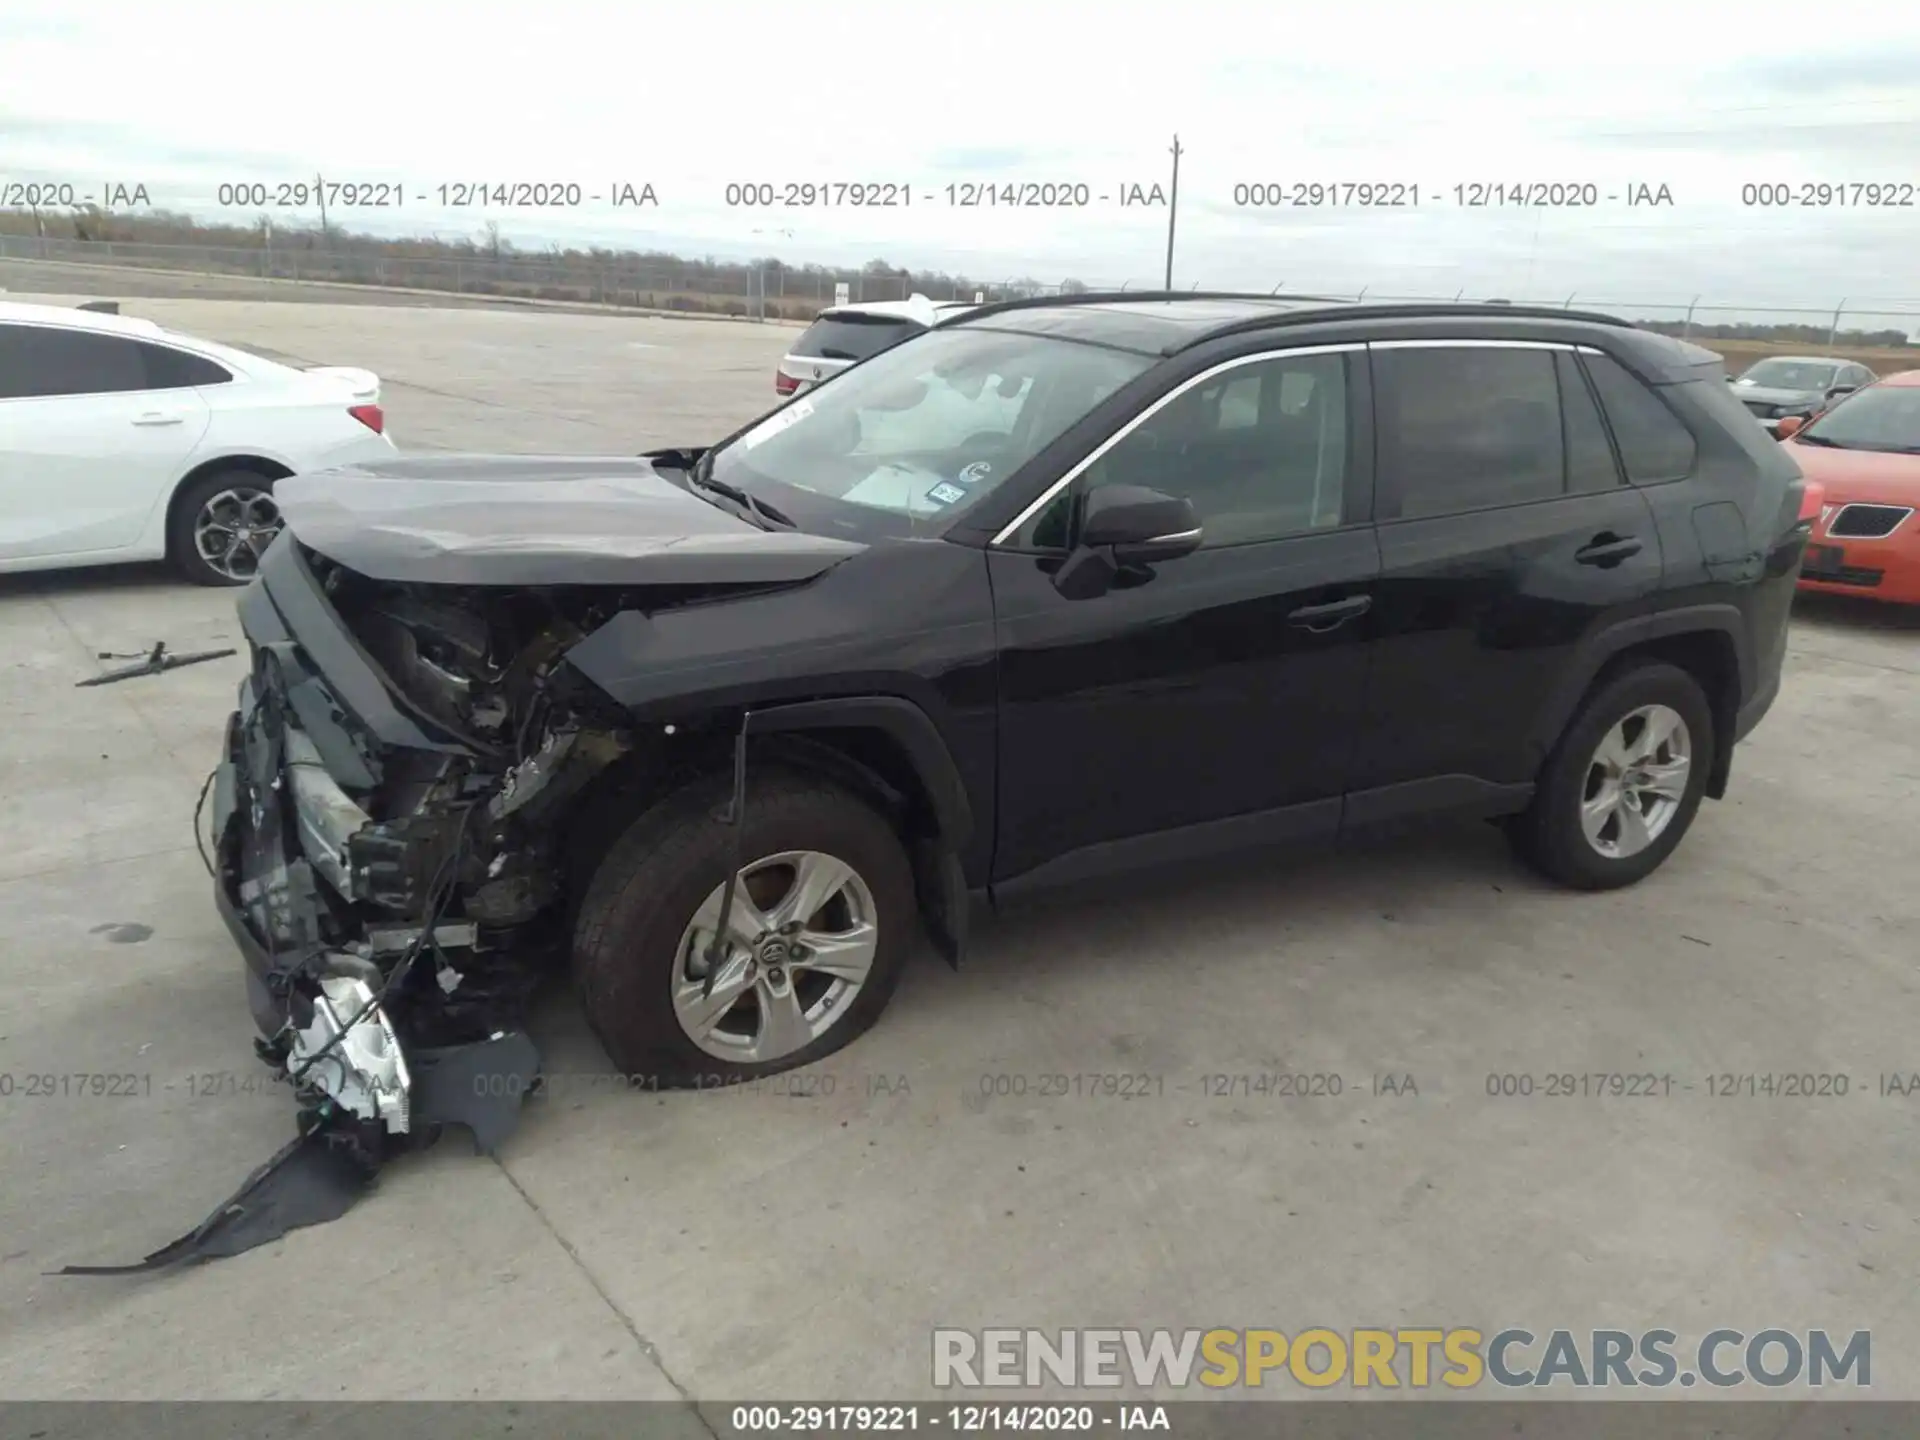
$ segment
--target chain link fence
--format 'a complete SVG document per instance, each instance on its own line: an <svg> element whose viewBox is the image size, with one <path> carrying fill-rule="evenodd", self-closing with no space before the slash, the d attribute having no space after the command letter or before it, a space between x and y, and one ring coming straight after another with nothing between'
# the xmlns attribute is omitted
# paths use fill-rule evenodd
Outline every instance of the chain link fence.
<svg viewBox="0 0 1920 1440"><path fill-rule="evenodd" d="M788 267L776 262L739 263L656 260L615 255L545 255L511 252L413 255L389 253L351 244L326 248L295 244L228 247L0 234L0 259L78 263L194 274L433 291L460 295L770 319L806 319L836 300L838 287L845 284L849 301L898 300L929 289L906 273ZM1001 298L1036 289L952 281L932 299Z"/></svg>
<svg viewBox="0 0 1920 1440"><path fill-rule="evenodd" d="M611 253L394 253L409 242L368 243L350 236L329 245L291 243L228 247L0 234L0 259L51 261L266 280L318 282L653 311L714 314L766 320L805 320L835 301L842 285L850 302L899 300L918 292L937 300L993 300L1100 290L1159 290L1158 279L1111 282L945 279L888 270L790 267L776 261L736 262L657 259ZM1503 299L1516 304L1608 311L1709 345L1753 324L1780 327L1767 343L1800 343L1812 348L1915 347L1920 333L1920 302L1857 297L1787 306L1708 299L1644 301L1577 292L1560 296L1410 295L1282 282L1270 291L1392 303Z"/></svg>

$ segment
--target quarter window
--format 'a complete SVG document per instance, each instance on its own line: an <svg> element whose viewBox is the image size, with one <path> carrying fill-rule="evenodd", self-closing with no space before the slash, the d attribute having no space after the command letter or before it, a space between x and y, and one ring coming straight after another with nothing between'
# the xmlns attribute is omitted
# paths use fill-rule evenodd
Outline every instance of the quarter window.
<svg viewBox="0 0 1920 1440"><path fill-rule="evenodd" d="M191 353L166 346L136 342L136 347L141 354L147 374L147 389L174 389L229 383L232 378L230 372L216 362Z"/></svg>
<svg viewBox="0 0 1920 1440"><path fill-rule="evenodd" d="M1694 437L1655 392L1608 355L1590 352L1582 357L1610 424L1628 479L1641 484L1681 479L1692 473L1698 451Z"/></svg>

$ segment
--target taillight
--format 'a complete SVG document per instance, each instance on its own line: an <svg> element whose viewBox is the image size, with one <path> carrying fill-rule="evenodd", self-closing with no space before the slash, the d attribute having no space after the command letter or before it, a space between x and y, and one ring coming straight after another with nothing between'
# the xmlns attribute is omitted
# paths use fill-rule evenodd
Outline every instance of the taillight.
<svg viewBox="0 0 1920 1440"><path fill-rule="evenodd" d="M1797 520L1796 524L1809 524L1818 517L1824 504L1824 486L1820 481L1806 478L1803 482L1803 488Z"/></svg>
<svg viewBox="0 0 1920 1440"><path fill-rule="evenodd" d="M382 407L376 404L366 404L349 407L348 412L351 416L376 433L384 433L384 415Z"/></svg>
<svg viewBox="0 0 1920 1440"><path fill-rule="evenodd" d="M797 390L800 382L796 378L789 376L782 372L776 372L776 392L781 395L791 395Z"/></svg>

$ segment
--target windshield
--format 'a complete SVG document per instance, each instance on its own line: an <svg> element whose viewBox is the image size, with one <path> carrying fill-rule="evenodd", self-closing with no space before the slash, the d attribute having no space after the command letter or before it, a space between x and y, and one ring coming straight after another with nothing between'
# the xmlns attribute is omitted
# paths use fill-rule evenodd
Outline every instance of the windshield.
<svg viewBox="0 0 1920 1440"><path fill-rule="evenodd" d="M1107 396L1150 367L1155 358L1056 338L962 326L933 330L871 358L764 419L714 455L710 478L763 497L808 527L912 534L936 518L942 528L998 486Z"/></svg>
<svg viewBox="0 0 1920 1440"><path fill-rule="evenodd" d="M1878 385L1859 391L1799 432L1802 439L1841 448L1920 454L1920 386Z"/></svg>
<svg viewBox="0 0 1920 1440"><path fill-rule="evenodd" d="M1770 359L1759 362L1744 372L1736 383L1788 390L1823 391L1833 383L1837 367L1813 362L1781 359Z"/></svg>

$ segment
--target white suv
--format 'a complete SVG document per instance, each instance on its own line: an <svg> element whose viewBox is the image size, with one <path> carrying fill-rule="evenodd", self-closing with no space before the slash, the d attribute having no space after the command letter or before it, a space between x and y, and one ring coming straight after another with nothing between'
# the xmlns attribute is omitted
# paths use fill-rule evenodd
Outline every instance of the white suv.
<svg viewBox="0 0 1920 1440"><path fill-rule="evenodd" d="M863 359L977 308L968 302L936 302L918 293L906 300L834 306L822 311L780 362L776 374L776 392L784 398L800 394Z"/></svg>
<svg viewBox="0 0 1920 1440"><path fill-rule="evenodd" d="M297 368L165 329L151 320L51 306L0 302L0 573L167 558L188 580L211 585L246 583L281 524L272 486L285 475L392 457L376 374L351 367Z"/></svg>

